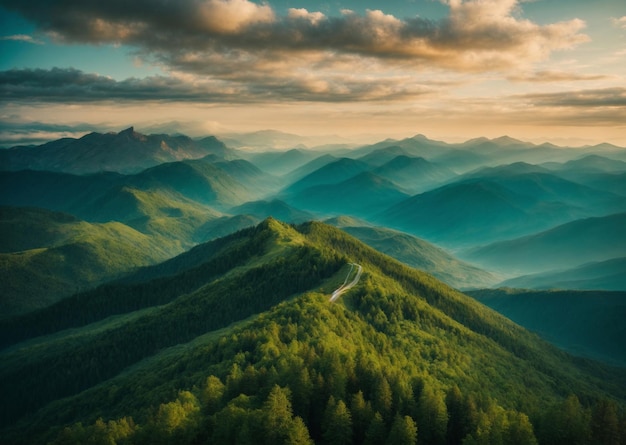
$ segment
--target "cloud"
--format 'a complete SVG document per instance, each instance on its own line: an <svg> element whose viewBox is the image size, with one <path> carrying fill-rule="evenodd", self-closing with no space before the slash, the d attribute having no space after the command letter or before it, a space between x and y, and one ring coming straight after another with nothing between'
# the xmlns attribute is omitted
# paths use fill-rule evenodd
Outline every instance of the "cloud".
<svg viewBox="0 0 626 445"><path fill-rule="evenodd" d="M68 137L72 137L77 138L95 130L94 125L85 124L67 125L53 124L38 122L22 122L15 116L3 116L3 120L0 123L0 146L11 147L9 146L39 144L52 140ZM98 131L102 131L101 127Z"/></svg>
<svg viewBox="0 0 626 445"><path fill-rule="evenodd" d="M616 87L612 88L593 89L552 93L534 94L528 94L520 97L530 101L535 105L554 107L585 108L591 109L596 108L623 108L626 112L626 88Z"/></svg>
<svg viewBox="0 0 626 445"><path fill-rule="evenodd" d="M181 54L197 54L206 59L217 53L239 60L267 57L295 58L306 52L323 52L328 56L336 54L355 54L363 57L387 59L387 63L394 61L412 61L415 66L433 66L459 71L482 71L506 69L543 60L554 51L569 48L589 39L581 32L585 23L577 19L542 26L519 17L519 0L446 0L449 16L439 22L417 17L401 19L379 10L367 10L363 16L347 10L340 17L328 17L320 12L291 8L285 16L278 16L268 4L259 4L246 0L191 0L172 2L110 0L106 2L95 0L68 0L63 2L46 0L0 0L1 5L18 12L57 39L69 42L125 44L135 46L139 52L161 61L175 63Z"/></svg>
<svg viewBox="0 0 626 445"><path fill-rule="evenodd" d="M44 44L44 42L29 35L21 34L18 34L14 35L4 36L0 37L0 40L11 41L25 42L28 43L40 45Z"/></svg>
<svg viewBox="0 0 626 445"><path fill-rule="evenodd" d="M72 69L0 71L0 100L18 102L169 101L209 103L310 102L372 102L422 100L445 91L445 83L440 78L462 79L467 73L499 71L510 73L529 72L536 63L546 59L555 51L570 48L589 39L583 32L584 22L576 20L541 25L522 18L520 0L441 0L450 10L444 19L435 21L420 17L400 18L380 10L367 10L361 14L347 10L334 17L304 8L291 8L281 16L268 4L246 0L190 0L168 1L140 0L63 0L0 0L0 6L16 11L35 24L36 28L58 42L124 45L130 47L134 60L158 65L167 75L117 80Z"/></svg>
<svg viewBox="0 0 626 445"><path fill-rule="evenodd" d="M626 29L626 16L624 16L620 18L612 18L611 20L614 26L615 26L622 29Z"/></svg>
<svg viewBox="0 0 626 445"><path fill-rule="evenodd" d="M169 76L154 76L141 79L131 78L120 81L102 75L87 73L71 68L54 68L49 70L41 69L14 69L0 72L0 97L4 102L57 103L75 103L127 101L191 102L204 103L255 103L269 100L323 102L349 102L394 100L431 94L435 87L419 84L407 78L388 79L384 82L368 77L332 76L322 79L311 73L304 73L297 76L267 76L263 73L255 72L232 73L223 80L196 76L191 74L175 73Z"/></svg>
<svg viewBox="0 0 626 445"><path fill-rule="evenodd" d="M558 71L539 71L534 73L518 74L509 75L507 79L514 82L529 82L538 83L580 81L590 81L607 79L611 76L603 75L589 75Z"/></svg>

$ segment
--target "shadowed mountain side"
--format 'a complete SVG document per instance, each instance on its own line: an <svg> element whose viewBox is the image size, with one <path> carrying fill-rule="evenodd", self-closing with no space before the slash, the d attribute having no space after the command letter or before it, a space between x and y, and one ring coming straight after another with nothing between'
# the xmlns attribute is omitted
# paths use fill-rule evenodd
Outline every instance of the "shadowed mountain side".
<svg viewBox="0 0 626 445"><path fill-rule="evenodd" d="M463 177L459 182L466 180L487 180L495 182L518 194L531 197L540 202L548 203L561 203L571 206L578 207L584 211L580 216L600 216L604 214L615 213L626 209L626 201L623 197L610 192L600 191L575 182L564 179L542 167L521 162L513 164L481 169Z"/></svg>
<svg viewBox="0 0 626 445"><path fill-rule="evenodd" d="M361 147L352 151L350 156L354 158L362 158L378 151L384 155L385 151L391 147L391 153L392 157L388 157L387 161L400 154L402 154L414 157L423 157L427 159L444 154L455 147L444 142L432 140L421 134L412 137L400 140L388 139L374 144ZM373 160L379 155L374 154ZM381 163L387 162L383 160Z"/></svg>
<svg viewBox="0 0 626 445"><path fill-rule="evenodd" d="M399 146L392 145L384 148L380 148L362 157L358 158L358 160L366 163L374 167L379 167L391 161L395 158L400 156L411 157L410 152L407 150Z"/></svg>
<svg viewBox="0 0 626 445"><path fill-rule="evenodd" d="M489 157L475 153L469 150L463 149L453 149L428 159L459 174L465 173L486 165L490 164L490 160Z"/></svg>
<svg viewBox="0 0 626 445"><path fill-rule="evenodd" d="M251 197L260 198L278 187L276 179L260 170L252 164L243 160L238 160L223 162L215 162L211 158L163 164L129 177L126 183L144 190L165 190L183 195L187 198L206 204L215 205L223 208L245 202Z"/></svg>
<svg viewBox="0 0 626 445"><path fill-rule="evenodd" d="M498 282L498 277L486 271L465 262L461 261L434 245L418 238L404 233L379 227L345 226L340 226L342 230L377 250L390 256L410 266L424 271L431 274L440 280L453 287L462 289L488 287ZM327 223L333 224L332 220Z"/></svg>
<svg viewBox="0 0 626 445"><path fill-rule="evenodd" d="M247 159L259 168L264 171L274 175L281 176L288 174L311 161L320 155L319 153L307 150L296 149L292 149L287 151L278 151L272 150L261 153L242 153Z"/></svg>
<svg viewBox="0 0 626 445"><path fill-rule="evenodd" d="M498 183L487 180L478 180L469 182L454 183L414 196L391 207L376 216L375 222L413 234L444 246L457 247L473 245L535 232L572 219L580 210L568 206L555 204L545 205L530 197L513 192Z"/></svg>
<svg viewBox="0 0 626 445"><path fill-rule="evenodd" d="M557 271L540 273L522 276L504 281L499 286L530 289L561 289L594 290L626 291L626 258L616 258L610 260L588 263L574 268Z"/></svg>
<svg viewBox="0 0 626 445"><path fill-rule="evenodd" d="M546 441L554 424L552 415L571 393L591 406L609 397L621 407L626 399L623 371L570 357L491 310L424 273L404 265L372 249L342 231L317 222L292 227L270 219L254 227L190 252L189 263L165 268L170 275L135 284L113 284L68 299L31 317L0 323L1 340L12 343L18 337L31 339L0 351L0 416L3 440L7 443L78 439L85 430L99 440L108 430L95 431L99 419L114 419L107 425L132 425L124 433L128 442L191 444L208 440L217 443L230 443L229 438L244 437L248 443L277 434L265 421L278 411L289 415L275 425L289 425L297 415L300 432L318 442L330 438L331 412L353 420L342 431L357 438L376 426L382 439L392 434L394 418L404 418L427 444L489 439L480 425L495 424L507 434ZM353 261L362 266L363 272L358 284L332 305L328 296L343 283ZM278 390L286 402L276 405ZM184 419L171 428L168 419Z"/></svg>
<svg viewBox="0 0 626 445"><path fill-rule="evenodd" d="M180 252L180 247L172 240L148 236L120 223L92 224L78 220L68 215L50 212L42 209L0 207L0 226L2 235L0 261L0 315L4 318L30 311L49 305L82 289L90 288L123 275L141 266L157 263Z"/></svg>
<svg viewBox="0 0 626 445"><path fill-rule="evenodd" d="M82 176L59 173L26 171L18 172L0 172L0 204L20 206L36 206L66 212L85 220L95 222L118 221L123 222L145 233L156 234L171 238L186 248L199 239L204 240L214 237L203 230L204 234L198 235L195 231L222 214L214 208L227 209L255 197L262 197L273 185L274 178L262 172L246 161L237 161L213 163L204 159L163 164L134 175L123 175L107 173Z"/></svg>
<svg viewBox="0 0 626 445"><path fill-rule="evenodd" d="M427 161L423 158L415 158L404 156L398 156L381 166L371 172L394 183L413 194L419 193L441 185L455 177L457 175L447 168Z"/></svg>
<svg viewBox="0 0 626 445"><path fill-rule="evenodd" d="M316 216L312 213L300 210L289 205L283 201L275 199L270 201L255 201L246 203L231 209L229 213L236 214L245 214L253 216L261 220L271 216L276 219L290 223L300 223L316 219Z"/></svg>
<svg viewBox="0 0 626 445"><path fill-rule="evenodd" d="M82 176L63 173L36 171L21 171L17 172L0 172L0 205L31 206L66 212L76 215L80 214L79 209L101 196L108 190L116 186L123 180L124 176L114 173L104 173ZM81 214L84 220L89 218Z"/></svg>
<svg viewBox="0 0 626 445"><path fill-rule="evenodd" d="M561 164L549 165L549 168L561 172L566 172L591 173L602 172L621 173L626 172L626 162L598 155L592 154L581 158L565 162Z"/></svg>
<svg viewBox="0 0 626 445"><path fill-rule="evenodd" d="M581 173L576 171L564 171L555 173L566 179L589 187L598 190L622 196L622 197L626 196L626 173L598 172Z"/></svg>
<svg viewBox="0 0 626 445"><path fill-rule="evenodd" d="M219 162L218 165L227 166L229 173L207 160L194 160L162 164L134 175L122 175L111 173L105 173L83 176L61 173L29 171L11 172L0 172L0 204L22 206L35 206L68 212L87 220L91 219L88 208L99 199L111 199L116 190L133 189L148 192L168 195L168 199L177 199L182 197L186 200L225 208L245 202L251 197L261 197L264 193L264 185L254 186L255 180L263 182L267 179L258 169L243 160L225 164ZM249 172L257 173L261 176L255 176ZM237 170L245 172L238 175Z"/></svg>
<svg viewBox="0 0 626 445"><path fill-rule="evenodd" d="M297 168L284 175L282 178L287 184L291 184L298 181L306 176L323 167L329 164L338 160L336 156L330 154L326 154L316 158Z"/></svg>
<svg viewBox="0 0 626 445"><path fill-rule="evenodd" d="M254 226L260 223L262 220L251 215L236 215L232 216L223 216L206 222L196 229L194 236L194 242L202 243L229 235L240 230Z"/></svg>
<svg viewBox="0 0 626 445"><path fill-rule="evenodd" d="M409 195L401 190L394 183L368 172L364 172L340 183L314 186L304 189L293 195L286 196L285 201L299 208L324 214L345 214L366 217L376 214L389 205L406 199Z"/></svg>
<svg viewBox="0 0 626 445"><path fill-rule="evenodd" d="M517 239L499 242L472 250L462 254L462 257L490 268L511 273L531 273L568 268L594 261L601 261L626 256L626 212L608 216L582 219L558 226L543 232Z"/></svg>
<svg viewBox="0 0 626 445"><path fill-rule="evenodd" d="M615 365L626 367L626 326L623 321L626 317L626 292L586 291L533 291L504 288L492 290L480 290L468 292L468 294L528 329L537 332L543 337L562 348L576 355L589 357Z"/></svg>
<svg viewBox="0 0 626 445"><path fill-rule="evenodd" d="M351 178L370 169L370 165L357 160L346 158L341 158L333 162L327 164L309 174L287 187L283 192L288 195L297 193L314 186L332 184L336 184Z"/></svg>
<svg viewBox="0 0 626 445"><path fill-rule="evenodd" d="M26 169L55 171L81 174L108 171L131 173L166 162L188 159L200 158L212 154L222 157L235 157L233 153L220 141L213 137L208 137L196 142L187 136L145 135L137 132L131 127L118 133L91 133L79 139L64 139L52 142L36 147L16 147L12 149L0 151L0 170L21 170Z"/></svg>

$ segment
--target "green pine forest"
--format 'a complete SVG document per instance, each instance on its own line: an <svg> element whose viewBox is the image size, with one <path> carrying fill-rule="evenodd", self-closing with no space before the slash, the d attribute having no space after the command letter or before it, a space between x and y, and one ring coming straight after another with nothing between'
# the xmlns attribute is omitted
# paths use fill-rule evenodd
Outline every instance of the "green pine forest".
<svg viewBox="0 0 626 445"><path fill-rule="evenodd" d="M0 423L0 442L10 444L442 444L626 444L626 371L568 355L490 309L428 275L385 256L338 229L316 222L290 226L269 218L257 226L199 246L158 266L149 266L122 280L83 292L34 312L0 321ZM349 262L363 266L361 280L335 303L328 302L331 292L343 283L351 269Z"/></svg>

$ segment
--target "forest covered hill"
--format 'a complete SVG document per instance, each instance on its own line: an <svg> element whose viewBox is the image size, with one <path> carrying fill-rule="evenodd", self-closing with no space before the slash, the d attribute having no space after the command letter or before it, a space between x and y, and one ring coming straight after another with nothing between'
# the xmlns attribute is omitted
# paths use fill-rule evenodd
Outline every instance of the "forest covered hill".
<svg viewBox="0 0 626 445"><path fill-rule="evenodd" d="M316 222L292 227L269 218L258 226L209 243L192 255L128 282L103 286L32 314L0 324L5 346L1 353L2 433L7 443L84 443L90 439L129 443L196 443L206 441L225 443L306 443L379 443L399 437L402 443L470 443L491 443L499 437L507 443L570 443L573 437L592 444L608 430L619 435L626 390L624 371L573 358L480 304L431 277L379 253L336 228ZM328 297L350 274L349 262L363 266L361 281L333 305ZM555 424L567 425L575 421L579 429L554 429Z"/></svg>

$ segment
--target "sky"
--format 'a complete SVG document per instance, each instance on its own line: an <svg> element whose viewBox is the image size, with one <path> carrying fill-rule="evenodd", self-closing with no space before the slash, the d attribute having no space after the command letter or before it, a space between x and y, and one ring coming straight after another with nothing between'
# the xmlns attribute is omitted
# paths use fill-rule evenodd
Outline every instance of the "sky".
<svg viewBox="0 0 626 445"><path fill-rule="evenodd" d="M364 141L422 135L455 143L476 137L509 136L538 143L547 142L572 146L607 142L626 147L626 0L411 0L376 2L368 0L327 1L175 0L0 0L0 147L38 142L95 131L119 131L131 126L144 133L168 132L200 136L273 130L328 139Z"/></svg>

